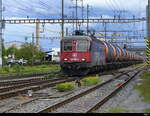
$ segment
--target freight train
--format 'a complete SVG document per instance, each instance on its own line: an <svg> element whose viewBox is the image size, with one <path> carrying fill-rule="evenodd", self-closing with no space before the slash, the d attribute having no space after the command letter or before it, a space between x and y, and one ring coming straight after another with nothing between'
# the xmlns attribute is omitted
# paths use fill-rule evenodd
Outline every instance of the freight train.
<svg viewBox="0 0 150 116"><path fill-rule="evenodd" d="M90 72L101 71L115 69L125 67L143 62L144 58L141 56L135 54L119 47L119 46L114 45L105 41L102 41L93 36L79 35L75 35L73 36L63 37L65 38L61 40L61 47L60 62L61 70L66 74L72 76L78 76L85 75Z"/></svg>

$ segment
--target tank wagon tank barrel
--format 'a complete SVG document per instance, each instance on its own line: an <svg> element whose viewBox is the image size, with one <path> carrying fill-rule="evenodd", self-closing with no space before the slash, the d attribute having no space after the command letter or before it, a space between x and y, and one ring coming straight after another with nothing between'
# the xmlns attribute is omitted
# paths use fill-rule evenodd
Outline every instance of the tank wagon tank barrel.
<svg viewBox="0 0 150 116"><path fill-rule="evenodd" d="M85 75L90 72L107 70L110 69L125 67L131 65L143 62L144 58L134 53L121 48L122 47L120 47L104 41L102 41L93 36L79 35L73 35L75 36L63 37L65 38L61 40L61 44L60 65L63 72L71 76L72 75Z"/></svg>

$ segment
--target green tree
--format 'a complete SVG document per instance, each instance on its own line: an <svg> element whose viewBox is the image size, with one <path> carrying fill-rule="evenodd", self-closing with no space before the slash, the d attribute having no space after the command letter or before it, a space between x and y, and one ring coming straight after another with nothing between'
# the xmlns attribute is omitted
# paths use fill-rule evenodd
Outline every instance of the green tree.
<svg viewBox="0 0 150 116"><path fill-rule="evenodd" d="M15 55L16 56L18 49L14 46L9 47L6 51L6 55L8 56L9 55Z"/></svg>
<svg viewBox="0 0 150 116"><path fill-rule="evenodd" d="M16 58L19 59L23 58L23 59L27 60L31 63L35 60L42 60L44 56L44 53L35 46L29 43L26 43L21 46L21 49L18 50L16 54Z"/></svg>
<svg viewBox="0 0 150 116"><path fill-rule="evenodd" d="M6 51L4 44L4 40L2 40L2 57L3 65L7 64L6 63L5 55L6 56L7 56Z"/></svg>

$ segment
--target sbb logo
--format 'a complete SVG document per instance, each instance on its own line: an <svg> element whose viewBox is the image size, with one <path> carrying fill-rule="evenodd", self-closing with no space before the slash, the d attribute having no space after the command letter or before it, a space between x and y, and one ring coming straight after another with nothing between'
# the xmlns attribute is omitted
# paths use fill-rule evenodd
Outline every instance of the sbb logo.
<svg viewBox="0 0 150 116"><path fill-rule="evenodd" d="M77 53L73 53L72 56L73 57L77 57Z"/></svg>

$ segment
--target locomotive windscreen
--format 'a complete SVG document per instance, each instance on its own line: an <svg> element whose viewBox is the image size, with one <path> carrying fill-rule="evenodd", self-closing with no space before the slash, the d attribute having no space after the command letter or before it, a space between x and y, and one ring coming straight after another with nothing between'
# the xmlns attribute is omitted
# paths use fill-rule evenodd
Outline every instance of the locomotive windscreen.
<svg viewBox="0 0 150 116"><path fill-rule="evenodd" d="M64 41L62 46L63 48L62 47L63 51L72 51L72 41L66 40L68 41Z"/></svg>
<svg viewBox="0 0 150 116"><path fill-rule="evenodd" d="M90 42L88 41L82 40L78 40L77 45L77 51L83 51L81 52L89 51L90 46Z"/></svg>

